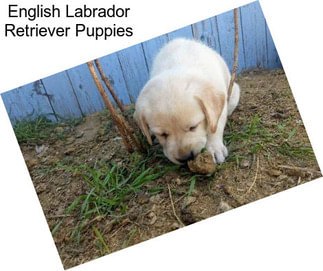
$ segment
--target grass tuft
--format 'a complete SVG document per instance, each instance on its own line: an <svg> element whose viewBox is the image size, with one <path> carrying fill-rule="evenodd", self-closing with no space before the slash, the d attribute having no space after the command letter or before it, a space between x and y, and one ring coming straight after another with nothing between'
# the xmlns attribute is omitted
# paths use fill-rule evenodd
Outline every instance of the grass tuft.
<svg viewBox="0 0 323 271"><path fill-rule="evenodd" d="M44 116L40 116L33 120L23 120L17 121L15 125L14 126L14 131L16 136L19 143L26 143L37 144L43 140L49 139L50 135L50 130L49 128L53 126L53 122L49 120Z"/></svg>
<svg viewBox="0 0 323 271"><path fill-rule="evenodd" d="M307 158L314 159L314 154L311 147L305 146L294 138L297 133L297 129L291 127L291 123L283 121L283 122L277 124L273 124L273 127L266 127L258 115L254 115L250 123L242 127L240 127L231 122L228 122L228 130L224 136L224 140L231 151L227 161L236 161L237 163L248 156L263 150L267 152L267 157L270 157L270 152L279 152L280 154L294 158Z"/></svg>
<svg viewBox="0 0 323 271"><path fill-rule="evenodd" d="M93 227L93 231L95 235L98 239L97 246L99 247L101 255L110 254L111 252L100 231L94 226Z"/></svg>
<svg viewBox="0 0 323 271"><path fill-rule="evenodd" d="M100 217L117 214L122 215L127 212L127 204L126 197L134 196L140 192L147 183L157 179L168 172L172 170L178 169L178 166L167 166L159 165L147 167L149 161L148 157L142 158L138 156L134 158L133 163L126 167L113 162L106 164L97 163L94 167L85 164L77 166L61 166L65 169L71 172L83 172L83 180L87 183L88 192L79 196L69 205L65 211L66 215L76 211L81 220L72 235L80 242L80 233L84 227L88 225L88 223L93 216ZM150 187L151 194L155 194L165 189L162 187ZM52 233L57 232L60 222L53 228Z"/></svg>
<svg viewBox="0 0 323 271"><path fill-rule="evenodd" d="M76 126L81 123L81 119L67 120L63 122L54 122L50 120L43 115L42 115L32 120L26 120L28 119L17 121L13 127L15 134L19 144L27 144L34 145L43 143L46 140L53 136L57 139L65 139L66 135L65 132L61 132L55 131L55 127L71 127Z"/></svg>

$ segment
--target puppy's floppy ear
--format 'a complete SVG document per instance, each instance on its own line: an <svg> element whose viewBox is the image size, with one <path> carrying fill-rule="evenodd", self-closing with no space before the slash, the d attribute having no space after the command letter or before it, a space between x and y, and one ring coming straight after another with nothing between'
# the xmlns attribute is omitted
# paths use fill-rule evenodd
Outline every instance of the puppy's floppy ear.
<svg viewBox="0 0 323 271"><path fill-rule="evenodd" d="M134 113L134 117L137 123L142 131L146 137L148 141L149 144L152 145L152 141L148 126L148 125L144 116L142 112L138 112L138 110L137 109Z"/></svg>
<svg viewBox="0 0 323 271"><path fill-rule="evenodd" d="M206 118L209 130L211 133L215 133L217 129L217 127L218 121L222 112L224 108L225 102L225 96L222 92L218 92L212 88L209 87L204 89L200 92L198 96L195 96L195 97L199 103L204 114Z"/></svg>

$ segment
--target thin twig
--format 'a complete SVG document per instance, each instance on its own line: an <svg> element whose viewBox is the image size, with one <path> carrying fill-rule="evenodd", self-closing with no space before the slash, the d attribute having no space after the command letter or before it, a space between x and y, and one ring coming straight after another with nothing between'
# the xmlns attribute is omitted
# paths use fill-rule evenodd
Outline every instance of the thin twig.
<svg viewBox="0 0 323 271"><path fill-rule="evenodd" d="M278 165L278 167L282 169L293 170L301 171L306 172L312 172L320 174L320 172L319 171L307 168L298 167L294 166L282 165Z"/></svg>
<svg viewBox="0 0 323 271"><path fill-rule="evenodd" d="M127 120L130 125L133 129L134 131L138 131L138 127L134 122L132 118L128 115L127 115L123 104L119 99L114 90L107 76L106 76L102 67L100 64L98 59L95 59L94 61L97 68L99 72L101 77L111 94L116 103L120 109L122 113ZM140 146L136 146L143 152L145 151L145 149L140 143ZM130 136L131 132L128 132Z"/></svg>
<svg viewBox="0 0 323 271"><path fill-rule="evenodd" d="M133 152L133 149L129 142L127 137L123 128L122 121L121 123L120 118L115 111L115 110L110 101L100 81L96 73L93 63L89 61L87 64L95 83L107 107L110 112L113 119L118 129L124 143L129 153Z"/></svg>
<svg viewBox="0 0 323 271"><path fill-rule="evenodd" d="M123 117L118 114L117 114L106 93L97 75L92 62L87 63L91 73L96 85L108 108L116 124L125 145L129 152L133 152L133 149L128 140L127 135L129 136L131 141L141 152L145 152L145 149L140 142L135 138ZM122 107L121 103L118 99L111 86L102 69L102 68L97 60L95 60L99 71L102 78L105 78L105 83L110 85L111 89L108 87L112 95L112 92L116 97L116 102L119 101Z"/></svg>
<svg viewBox="0 0 323 271"><path fill-rule="evenodd" d="M249 188L245 194L249 193L253 187L256 181L258 176L259 164L259 157L257 157L257 162L256 171L253 183L252 184Z"/></svg>
<svg viewBox="0 0 323 271"><path fill-rule="evenodd" d="M184 227L185 225L177 215L175 210L174 203L172 197L172 195L169 184L168 185L168 190L170 199L173 212L173 213L175 217L179 223L181 227Z"/></svg>
<svg viewBox="0 0 323 271"><path fill-rule="evenodd" d="M117 116L120 118L120 122L123 128L126 132L130 138L132 142L137 148L139 150L144 153L146 152L145 148L143 146L140 141L137 140L132 133L132 132L128 126L125 120L120 116Z"/></svg>
<svg viewBox="0 0 323 271"><path fill-rule="evenodd" d="M234 57L234 62L233 67L232 74L229 85L228 92L228 100L230 99L234 82L235 80L236 74L238 67L238 51L239 37L238 18L238 10L236 7L234 10L235 32L235 38Z"/></svg>
<svg viewBox="0 0 323 271"><path fill-rule="evenodd" d="M102 66L100 64L98 59L95 59L94 61L97 68L101 77L111 94L116 103L120 109L123 114L125 111L124 107L122 103L119 99L114 90L108 79L103 70Z"/></svg>

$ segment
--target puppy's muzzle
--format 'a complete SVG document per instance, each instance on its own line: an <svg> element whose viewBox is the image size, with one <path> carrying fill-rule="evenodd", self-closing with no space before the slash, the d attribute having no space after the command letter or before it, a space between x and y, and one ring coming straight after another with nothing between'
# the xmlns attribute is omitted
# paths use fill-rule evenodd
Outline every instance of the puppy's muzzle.
<svg viewBox="0 0 323 271"><path fill-rule="evenodd" d="M185 163L190 160L193 160L194 158L194 154L192 151L191 153L183 157L177 158L177 162L178 161L181 163Z"/></svg>

